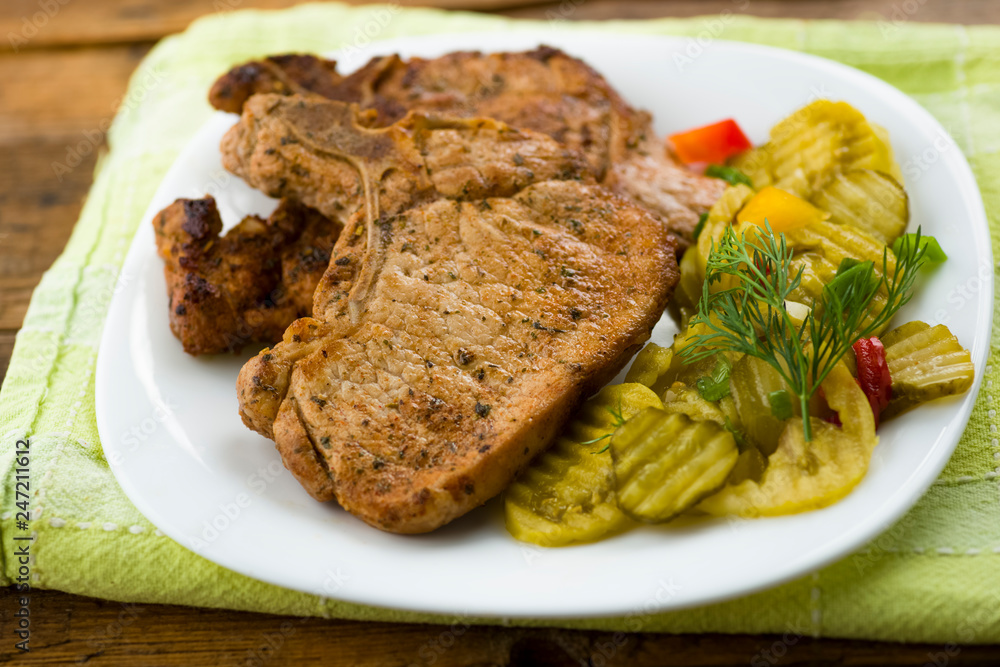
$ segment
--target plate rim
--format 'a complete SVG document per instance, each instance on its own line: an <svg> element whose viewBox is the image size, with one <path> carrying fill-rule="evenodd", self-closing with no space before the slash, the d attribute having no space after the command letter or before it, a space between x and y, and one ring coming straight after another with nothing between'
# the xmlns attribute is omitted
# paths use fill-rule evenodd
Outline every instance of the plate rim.
<svg viewBox="0 0 1000 667"><path fill-rule="evenodd" d="M951 443L937 450L937 456L928 463L933 448L909 478L910 485L886 497L886 502L905 492L905 498L894 503L892 511L881 511L877 521L865 520L852 531L842 533L824 545L825 554L751 583L711 595L704 595L680 604L663 603L650 613L699 607L752 594L791 581L842 559L886 530L907 513L940 475L965 431L984 377L990 348L989 337L994 307L994 282L986 280L978 303L973 358L977 373L973 384L948 426L960 429ZM857 80L888 98L891 106L904 105L909 107L907 115L919 117L921 125L945 137L954 161L948 171L958 168L956 182L975 217L968 222L979 248L977 259L993 264L988 220L977 181L965 155L939 122L918 102L890 84L862 70L809 53L765 45L719 39L711 45L799 62ZM640 40L671 46L687 43L691 37L610 30L564 28L557 31L531 27L502 32L438 33L373 41L365 47L367 54L385 50L418 49L445 36L487 45L483 50L496 50L492 43L513 37L535 39L540 46L553 39ZM95 413L103 451L109 461L113 451L109 417L110 386L109 367L101 359L114 354L108 321L123 308L124 290L114 295L107 314L98 352L95 375ZM628 614L634 608L596 600L594 608L565 610L475 611L474 617L508 619L604 618ZM145 498L128 477L123 478L118 467L109 464L117 482L136 509L166 535L186 549L185 537L160 525L169 523ZM461 613L453 606L398 604L386 599L374 602L371 594L338 594L335 599L356 604L420 613L437 614ZM161 189L193 142L222 112L215 112L190 138L166 173L143 216L143 222L153 213ZM191 551L213 563L256 580L315 595L315 590L306 590L280 582L278 577L269 577L213 559L209 553ZM120 270L124 270L137 248L134 236ZM344 47L330 54L344 52Z"/></svg>

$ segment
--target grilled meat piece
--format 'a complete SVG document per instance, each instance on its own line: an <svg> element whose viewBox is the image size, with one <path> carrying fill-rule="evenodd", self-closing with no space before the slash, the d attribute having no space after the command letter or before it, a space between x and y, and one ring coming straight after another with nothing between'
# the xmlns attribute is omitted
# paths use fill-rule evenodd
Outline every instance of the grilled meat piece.
<svg viewBox="0 0 1000 667"><path fill-rule="evenodd" d="M256 95L245 105L242 120L226 133L221 143L223 166L254 187L272 196L294 198L330 217L346 219L368 205L383 214L438 190L454 198L512 194L529 182L554 178L582 178L591 172L577 154L554 142L546 142L544 152L517 130L488 119L463 120L415 115L386 128L371 128L358 125L358 112L349 105L312 98ZM423 179L413 176L422 174L424 162L430 177ZM413 141L407 141L406 132L417 132Z"/></svg>
<svg viewBox="0 0 1000 667"><path fill-rule="evenodd" d="M283 200L267 221L252 215L221 236L222 222L213 197L196 200L179 199L158 214L153 222L158 251L165 263L164 270L170 302L170 327L188 353L194 355L238 351L250 341L272 342L279 340L290 321L311 313L313 291L329 263L330 252L341 228L339 224L295 201Z"/></svg>
<svg viewBox="0 0 1000 667"><path fill-rule="evenodd" d="M382 127L397 121L410 112L461 117L491 117L521 129L541 131L584 156L599 181L618 193L646 207L680 237L682 247L689 241L700 214L710 208L725 187L725 182L692 173L667 154L652 128L650 114L632 109L600 74L581 61L548 46L521 53L456 52L434 59L413 58L405 61L396 56L378 57L353 74L343 76L336 72L336 62L305 55L279 56L238 66L220 78L213 87L209 99L216 108L239 113L250 96L257 93L314 95L357 104L375 115L363 118L363 123Z"/></svg>
<svg viewBox="0 0 1000 667"><path fill-rule="evenodd" d="M209 101L216 109L239 114L246 100L254 94L271 93L288 95L295 94L316 94L328 99L345 100L357 100L366 95L370 82L376 78L385 65L384 59L375 59L347 78L337 73L335 61L321 59L311 55L288 54L268 57L261 61L253 61L234 68L217 80L210 89Z"/></svg>
<svg viewBox="0 0 1000 667"><path fill-rule="evenodd" d="M316 500L334 500L371 525L395 533L421 533L437 528L495 496L556 434L582 399L612 378L649 335L677 280L675 239L648 212L598 185L577 153L542 134L514 129L492 119L438 119L412 114L382 130L362 127L346 104L298 97L254 96L223 143L262 173L273 159L291 174L296 164L305 170L285 187L299 197L320 189L312 203L326 211L341 210L351 215L314 297L314 317L295 321L275 348L263 351L243 367L237 383L241 414L247 426L274 440L286 466Z"/></svg>
<svg viewBox="0 0 1000 667"><path fill-rule="evenodd" d="M356 119L357 124L378 128L399 121L409 109L457 117L491 116L521 127L545 133L584 156L591 172L608 187L649 209L684 238L722 190L723 182L694 175L666 156L651 131L649 115L630 108L600 75L583 63L549 47L523 53L484 54L464 52L429 60L415 58L405 62L396 56L377 58L347 77L338 74L335 62L306 55L276 56L235 68L215 82L209 97L217 108L238 113L252 96L259 93L302 94L356 103L368 111ZM176 240L158 239L165 260L174 245L199 252L183 261L198 268L181 270L177 261L167 267L168 289L178 303L171 310L171 325L189 353L200 354L237 350L250 340L273 341L294 317L309 314L307 291L321 268L317 263L336 238L336 228L319 219L305 226L309 231L299 242L295 224L288 229L249 219L206 253L199 249L219 234L203 226L204 238L195 239L178 228ZM296 195L334 220L344 220L361 200L347 192L323 187L294 187L294 182L315 185L305 173L308 165L260 156L257 164L238 165L230 159L229 167L272 196ZM355 170L344 164L341 187L355 191L358 181ZM280 258L282 278L275 279L275 258L265 252L285 252ZM286 287L295 293L289 298L271 298L273 290L280 297ZM301 284L294 281L294 273L308 278ZM266 230L277 231L277 237L270 239Z"/></svg>

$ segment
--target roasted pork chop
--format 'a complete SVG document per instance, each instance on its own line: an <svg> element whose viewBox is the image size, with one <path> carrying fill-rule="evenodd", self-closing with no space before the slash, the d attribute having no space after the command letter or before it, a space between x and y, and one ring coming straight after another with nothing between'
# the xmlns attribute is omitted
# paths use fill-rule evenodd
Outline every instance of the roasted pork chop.
<svg viewBox="0 0 1000 667"><path fill-rule="evenodd" d="M490 54L460 52L429 60L415 58L405 62L396 56L377 58L347 77L338 73L335 62L306 55L276 56L234 68L215 83L209 97L217 108L240 113L248 99L257 93L303 94L356 103L368 111L359 121L367 126L386 126L401 119L409 110L460 117L490 116L522 128L543 132L583 156L596 179L620 194L644 206L676 232L683 247L700 214L713 204L725 183L693 174L667 156L651 131L649 115L631 108L601 76L582 62L554 49L543 47L530 52ZM216 243L217 230L193 239L178 226L175 238L160 238L160 250L167 262L168 289L172 297L171 327L191 355L237 350L252 339L272 343L295 316L308 315L310 281L323 269L319 262L336 237L339 225L308 217L307 231L299 242L295 224L288 228L251 220ZM285 184L300 174L277 170L267 179L256 179L249 166L237 172L274 197L289 191ZM317 191L305 196L307 202L326 196L334 204L323 211L336 222L344 219L348 196ZM275 281L273 266L279 253L282 275L298 274L309 279L288 286L294 293L280 300L287 276ZM170 248L195 248L197 256L181 253L171 260ZM306 215L302 206L293 213Z"/></svg>
<svg viewBox="0 0 1000 667"><path fill-rule="evenodd" d="M451 521L500 492L532 457L547 446L581 399L612 378L648 336L677 280L674 238L647 211L599 186L578 154L543 134L518 130L491 119L436 119L413 113L383 129L363 128L348 105L311 98L258 95L246 103L241 120L224 141L227 150L263 172L278 164L292 175L285 188L309 201L319 209L351 215L314 297L314 317L296 320L273 349L266 349L244 366L237 383L241 414L247 426L275 440L284 463L316 500L333 500L376 528L399 533L424 533Z"/></svg>
<svg viewBox="0 0 1000 667"><path fill-rule="evenodd" d="M210 102L218 109L239 113L248 99L259 93L314 95L357 104L375 114L364 122L380 127L395 122L411 111L459 117L491 117L521 129L542 132L584 156L599 181L616 192L644 206L680 237L682 247L689 241L700 214L708 210L727 185L723 181L698 175L680 165L665 149L652 128L650 115L629 106L601 75L580 60L547 46L523 53L501 53L457 52L434 59L413 58L405 61L394 55L374 59L352 75L342 76L336 70L336 62L305 55L278 56L238 66L217 80L210 93Z"/></svg>
<svg viewBox="0 0 1000 667"><path fill-rule="evenodd" d="M340 224L294 201L284 199L267 221L252 215L221 236L222 222L214 198L179 199L158 214L153 222L158 252L163 259L168 294L171 329L188 353L195 355L237 351L252 340L272 343L278 340L291 321L311 313L313 293L329 262L330 252L341 228Z"/></svg>

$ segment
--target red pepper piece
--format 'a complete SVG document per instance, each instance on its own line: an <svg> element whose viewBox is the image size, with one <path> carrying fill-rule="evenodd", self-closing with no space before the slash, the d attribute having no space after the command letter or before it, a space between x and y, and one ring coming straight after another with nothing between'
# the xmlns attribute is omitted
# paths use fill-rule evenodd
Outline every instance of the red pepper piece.
<svg viewBox="0 0 1000 667"><path fill-rule="evenodd" d="M752 144L734 119L727 119L717 123L671 135L669 139L679 159L685 164L698 163L713 163L722 164L730 157L751 148Z"/></svg>
<svg viewBox="0 0 1000 667"><path fill-rule="evenodd" d="M872 407L876 428L879 423L880 412L887 407L892 396L891 378L886 359L886 353L883 344L876 336L868 339L859 339L853 346L857 361L858 377L858 383L868 399Z"/></svg>
<svg viewBox="0 0 1000 667"><path fill-rule="evenodd" d="M754 260L754 265L758 271L762 271L766 277L770 277L771 273L771 265L766 262L763 258L755 255Z"/></svg>

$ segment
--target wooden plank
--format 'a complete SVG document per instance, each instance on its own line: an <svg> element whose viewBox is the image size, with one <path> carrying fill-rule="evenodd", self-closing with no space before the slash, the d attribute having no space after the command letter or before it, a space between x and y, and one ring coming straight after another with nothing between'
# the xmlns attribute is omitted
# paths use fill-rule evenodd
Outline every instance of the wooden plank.
<svg viewBox="0 0 1000 667"><path fill-rule="evenodd" d="M0 80L4 84L0 96L0 142L24 141L36 136L49 141L60 139L75 143L89 140L112 120L124 94L129 77L148 50L150 45L141 44L67 50L42 50L20 53L0 53Z"/></svg>
<svg viewBox="0 0 1000 667"><path fill-rule="evenodd" d="M953 0L946 2L883 0L635 0L622 2L614 0L562 0L560 1L504 10L499 13L514 17L583 20L621 19L643 19L665 17L686 17L718 14L724 12L771 18L890 20L963 23L969 24L1000 23L1000 4L994 0Z"/></svg>
<svg viewBox="0 0 1000 667"><path fill-rule="evenodd" d="M658 665L709 665L756 664L807 665L1000 664L998 647L963 647L957 656L948 654L944 647L794 638L793 644L779 637L632 635L617 640L613 634L540 629L469 628L461 630L438 626L308 620L215 610L153 605L129 607L56 592L32 592L33 652L18 656L10 637L0 644L0 663L15 659L26 664L170 665L217 664L436 664ZM55 0L61 9L42 25L18 53L10 52L10 34L17 36L49 0L5 0L0 5L0 146L6 158L0 162L0 361L0 378L6 371L17 328L22 320L31 290L67 240L91 180L94 152L59 182L51 163L65 160L67 150L110 119L132 70L149 48L149 41L182 29L197 16L226 6L282 8L303 0L87 0ZM509 9L507 15L549 19L566 4L577 6L570 19L641 18L718 13L742 4L731 0L635 0L627 2L565 0L555 3ZM752 0L747 14L807 18L888 18L906 4L898 0ZM1000 4L984 0L964 0L945 3L922 3L908 20L1000 23ZM8 590L0 593L0 627L10 628L15 601ZM90 44L110 45L100 48L50 50L46 47ZM511 5L503 0L482 0L476 7Z"/></svg>
<svg viewBox="0 0 1000 667"><path fill-rule="evenodd" d="M0 330L15 330L21 326L31 294L43 274L62 251L76 221L91 182L96 156L95 150L75 168L62 175L61 182L54 173L52 163L64 159L66 149L64 142L36 140L16 143L0 142L4 157L0 162L0 282L4 286L0 293Z"/></svg>
<svg viewBox="0 0 1000 667"><path fill-rule="evenodd" d="M4 331L0 330L0 384L1 384L8 368L14 344L16 333L15 331Z"/></svg>
<svg viewBox="0 0 1000 667"><path fill-rule="evenodd" d="M55 46L136 42L156 40L164 35L182 30L195 18L214 12L245 8L281 9L300 4L304 0L177 0L173 2L164 2L157 0L136 0L129 2L116 2L109 0L90 0L84 3L73 0L6 0L0 7L0 33L3 37L0 49L11 51L22 51Z"/></svg>
<svg viewBox="0 0 1000 667"><path fill-rule="evenodd" d="M164 666L266 664L270 666L319 664L339 666L430 665L441 667L464 665L596 665L641 667L668 664L680 667L715 665L896 665L933 664L936 658L954 666L981 667L995 666L1000 658L999 647L966 646L946 652L945 646L813 639L792 635L782 636L623 634L538 628L529 629L455 625L445 626L309 619L162 605L131 605L37 590L30 594L31 653L17 655L11 631L0 645L0 663L16 658L20 665L86 664L99 666L146 664ZM11 616L18 607L17 597L9 588L0 595L0 620L5 628L12 629Z"/></svg>
<svg viewBox="0 0 1000 667"><path fill-rule="evenodd" d="M109 0L5 0L0 6L0 50L21 51L54 46L135 42L156 40L167 34L181 31L193 20L206 14L243 9L281 9L304 3L308 0L175 0L169 3L158 0L132 0L126 3ZM488 10L525 4L525 0L441 0L431 3L420 0L396 0L399 5L433 5L446 8ZM363 4L363 0L347 0L352 4Z"/></svg>
<svg viewBox="0 0 1000 667"><path fill-rule="evenodd" d="M401 5L432 5L456 9L491 10L506 8L501 13L519 17L580 19L678 17L714 14L726 11L739 11L765 17L873 19L903 16L905 20L970 23L1000 23L1000 5L993 0L966 0L946 2L914 2L916 11L906 12L909 4L894 0L754 0L748 3L737 0L634 0L623 2L612 0L563 0L559 2L541 3L524 0L439 0L430 4L425 0L402 0ZM108 0L73 1L69 0L6 0L0 6L0 51L22 51L54 46L151 41L182 30L193 20L208 13L250 8L279 9L299 4L306 0L177 0L170 2L155 0L133 0L127 3ZM352 0L352 4L362 4L364 0Z"/></svg>
<svg viewBox="0 0 1000 667"><path fill-rule="evenodd" d="M104 130L113 117L131 72L149 49L146 45L0 54L0 80L5 81L0 100L0 149L5 157L0 162L0 298L0 330L17 328L21 326L31 293L45 271L60 254L77 219L91 182L98 152L105 148ZM78 164L72 154L81 154Z"/></svg>

